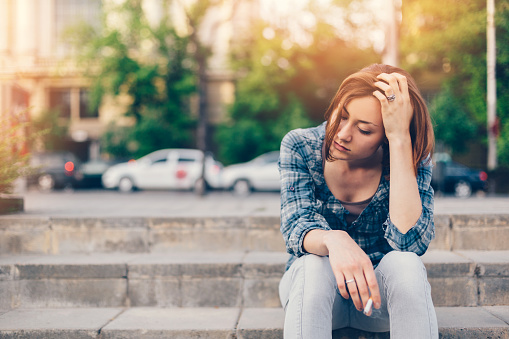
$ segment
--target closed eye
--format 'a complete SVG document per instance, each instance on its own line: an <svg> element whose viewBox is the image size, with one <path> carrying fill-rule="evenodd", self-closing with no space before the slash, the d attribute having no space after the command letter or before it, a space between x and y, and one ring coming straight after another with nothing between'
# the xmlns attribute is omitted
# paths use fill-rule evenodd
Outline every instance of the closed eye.
<svg viewBox="0 0 509 339"><path fill-rule="evenodd" d="M359 130L362 134L367 135L369 135L373 132L369 131L363 130L359 128Z"/></svg>

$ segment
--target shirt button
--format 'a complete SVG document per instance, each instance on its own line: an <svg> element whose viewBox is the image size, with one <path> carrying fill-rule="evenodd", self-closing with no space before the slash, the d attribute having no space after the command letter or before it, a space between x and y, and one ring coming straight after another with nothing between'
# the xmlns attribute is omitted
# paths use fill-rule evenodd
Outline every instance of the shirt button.
<svg viewBox="0 0 509 339"><path fill-rule="evenodd" d="M294 192L293 191L296 189L294 187L290 187L290 191Z"/></svg>

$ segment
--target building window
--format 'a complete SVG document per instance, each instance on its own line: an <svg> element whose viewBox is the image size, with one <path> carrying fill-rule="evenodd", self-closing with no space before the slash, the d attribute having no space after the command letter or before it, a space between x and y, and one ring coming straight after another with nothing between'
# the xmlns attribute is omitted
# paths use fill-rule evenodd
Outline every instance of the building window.
<svg viewBox="0 0 509 339"><path fill-rule="evenodd" d="M63 118L71 118L71 92L69 88L53 88L49 90L49 106L50 110L59 112L59 116Z"/></svg>
<svg viewBox="0 0 509 339"><path fill-rule="evenodd" d="M70 27L82 23L86 23L99 30L101 26L101 0L55 0L55 31L58 51L60 55L65 55L70 52L71 46L62 42L62 34Z"/></svg>
<svg viewBox="0 0 509 339"><path fill-rule="evenodd" d="M80 89L80 108L79 115L80 119L87 118L96 118L99 116L98 111L97 109L93 110L90 109L89 102L89 94L88 90L84 89Z"/></svg>

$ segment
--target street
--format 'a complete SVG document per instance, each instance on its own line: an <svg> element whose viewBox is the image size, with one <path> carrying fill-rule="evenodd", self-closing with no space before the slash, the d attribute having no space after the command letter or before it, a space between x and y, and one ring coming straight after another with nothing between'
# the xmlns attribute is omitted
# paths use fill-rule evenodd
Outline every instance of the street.
<svg viewBox="0 0 509 339"><path fill-rule="evenodd" d="M30 190L23 194L25 207L25 213L16 214L20 216L77 217L152 217L213 216L278 216L280 207L279 193L265 193L257 192L245 197L237 197L230 192L214 191L201 198L191 192L169 191L139 191L125 194L117 191L101 190L89 190L57 191L45 193L34 190ZM435 197L435 214L463 214L500 213L509 214L509 196L477 196L465 199L460 199L452 197ZM3 217L11 217L17 215L11 215Z"/></svg>

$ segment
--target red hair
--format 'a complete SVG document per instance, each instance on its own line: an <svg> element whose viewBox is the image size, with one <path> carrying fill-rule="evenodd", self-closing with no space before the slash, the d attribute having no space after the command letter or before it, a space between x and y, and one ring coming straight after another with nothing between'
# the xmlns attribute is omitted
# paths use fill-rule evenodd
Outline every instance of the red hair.
<svg viewBox="0 0 509 339"><path fill-rule="evenodd" d="M377 78L380 73L399 73L407 78L409 96L414 112L410 125L410 132L413 154L413 159L414 167L416 171L421 161L432 155L434 147L434 134L430 116L426 105L414 80L409 73L399 68L387 65L379 64L373 64L349 76L343 81L325 113L325 117L327 121L325 140L325 149L327 156L327 161L333 161L337 160L331 154L330 150L335 136L338 132L343 108L347 106L350 101L356 98L367 97L373 96L373 92L380 89L373 84L378 81L384 81ZM387 144L384 144L384 166L389 167L389 150Z"/></svg>

